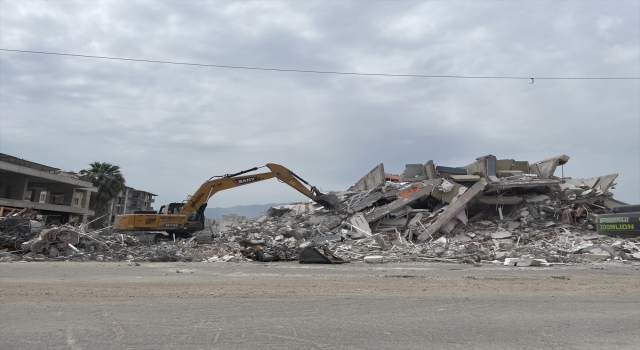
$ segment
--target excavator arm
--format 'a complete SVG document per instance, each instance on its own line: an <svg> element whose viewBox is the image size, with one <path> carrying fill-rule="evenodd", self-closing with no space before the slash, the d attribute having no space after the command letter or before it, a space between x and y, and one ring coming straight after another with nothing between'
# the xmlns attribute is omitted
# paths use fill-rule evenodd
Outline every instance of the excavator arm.
<svg viewBox="0 0 640 350"><path fill-rule="evenodd" d="M204 229L204 213L205 205L211 196L220 191L250 184L261 181L275 178L285 183L316 202L331 210L339 208L340 204L337 196L333 194L326 195L288 169L280 165L270 163L266 165L271 171L252 175L244 175L260 168L253 168L233 174L229 174L211 179L202 184L195 193L182 203L171 203L162 207L160 213L138 213L117 215L113 230L122 231L150 231L163 230L169 233L180 234L195 232Z"/></svg>
<svg viewBox="0 0 640 350"><path fill-rule="evenodd" d="M211 179L202 184L199 188L187 201L182 207L181 214L188 215L196 211L203 205L216 193L220 191L250 184L270 179L274 177L292 187L307 197L331 210L336 209L339 205L338 197L332 194L326 195L320 192L316 187L312 186L307 182L285 167L274 163L270 163L266 165L271 171L252 175L242 175L259 169L260 168L254 168L237 173L225 175L218 178Z"/></svg>

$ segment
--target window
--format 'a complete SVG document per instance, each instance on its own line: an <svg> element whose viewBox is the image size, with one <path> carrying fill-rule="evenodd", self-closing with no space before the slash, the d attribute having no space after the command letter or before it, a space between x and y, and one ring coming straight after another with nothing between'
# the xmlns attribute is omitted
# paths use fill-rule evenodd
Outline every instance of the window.
<svg viewBox="0 0 640 350"><path fill-rule="evenodd" d="M5 190L5 194L4 198L11 198L12 187L11 185L7 185L7 186Z"/></svg>
<svg viewBox="0 0 640 350"><path fill-rule="evenodd" d="M64 193L58 192L52 192L50 196L50 204L55 204L62 205L64 202Z"/></svg>
<svg viewBox="0 0 640 350"><path fill-rule="evenodd" d="M73 204L76 205L80 204L79 203L79 198L74 198L73 200Z"/></svg>

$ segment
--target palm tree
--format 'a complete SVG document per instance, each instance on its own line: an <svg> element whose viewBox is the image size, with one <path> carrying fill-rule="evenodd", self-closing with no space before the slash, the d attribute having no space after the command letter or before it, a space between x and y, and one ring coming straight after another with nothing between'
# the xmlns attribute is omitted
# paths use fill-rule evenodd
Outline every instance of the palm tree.
<svg viewBox="0 0 640 350"><path fill-rule="evenodd" d="M94 162L89 164L90 168L81 170L79 173L81 179L92 183L99 190L91 194L90 209L95 210L95 218L107 214L109 201L117 197L120 191L125 189L125 179L122 174L119 166L108 163L100 162Z"/></svg>

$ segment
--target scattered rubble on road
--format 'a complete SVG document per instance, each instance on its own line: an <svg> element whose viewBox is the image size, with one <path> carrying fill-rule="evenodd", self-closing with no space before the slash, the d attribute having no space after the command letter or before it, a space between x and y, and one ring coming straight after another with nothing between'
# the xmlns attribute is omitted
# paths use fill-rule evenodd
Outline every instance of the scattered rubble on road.
<svg viewBox="0 0 640 350"><path fill-rule="evenodd" d="M401 175L386 174L381 163L346 191L332 192L340 199L341 209L330 211L311 201L274 207L255 220L216 223L212 231L204 231L189 239L148 239L149 235L139 236L106 232L110 229L86 232L82 226L41 227L35 217L35 212L26 210L0 219L0 261L26 260L121 261L135 262L150 261L262 262L296 260L305 263L340 263L354 261L377 263L405 261L436 261L475 264L497 263L509 266L542 266L608 260L626 261L640 258L640 239L634 234L618 237L600 235L596 231L596 216L626 204L614 199L611 193L617 174L585 179L559 178L554 175L557 167L567 163L570 157L563 155L532 163L487 155L464 167L439 166L430 161L424 164L408 164Z"/></svg>

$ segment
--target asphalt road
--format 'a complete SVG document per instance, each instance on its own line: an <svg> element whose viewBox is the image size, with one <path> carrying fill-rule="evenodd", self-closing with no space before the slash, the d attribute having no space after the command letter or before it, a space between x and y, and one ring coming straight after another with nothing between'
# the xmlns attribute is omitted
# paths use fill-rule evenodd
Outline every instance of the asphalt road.
<svg viewBox="0 0 640 350"><path fill-rule="evenodd" d="M179 264L161 263L132 266L121 263L6 263L0 264L0 349L365 349L639 349L640 339L640 266L617 263L597 265L544 268L511 268L500 266L471 267L455 264L396 264L374 265L356 264L329 266L288 263L264 264Z"/></svg>

